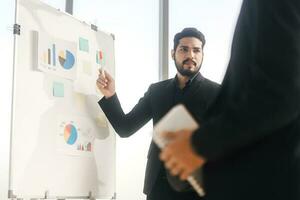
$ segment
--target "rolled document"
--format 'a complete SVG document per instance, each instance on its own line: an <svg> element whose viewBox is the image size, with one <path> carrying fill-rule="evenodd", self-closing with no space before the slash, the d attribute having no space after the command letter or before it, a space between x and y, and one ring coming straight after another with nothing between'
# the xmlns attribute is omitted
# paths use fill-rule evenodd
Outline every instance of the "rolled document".
<svg viewBox="0 0 300 200"><path fill-rule="evenodd" d="M155 126L153 132L153 140L157 145L159 148L163 149L165 146L169 141L160 137L158 133L165 132L173 132L182 130L187 129L193 131L197 129L199 127L197 123L188 111L182 104L178 104L169 111ZM187 180L189 183L194 189L198 194L201 197L205 196L205 192L201 185L200 186L201 181L199 177L201 177L194 174L188 177Z"/></svg>

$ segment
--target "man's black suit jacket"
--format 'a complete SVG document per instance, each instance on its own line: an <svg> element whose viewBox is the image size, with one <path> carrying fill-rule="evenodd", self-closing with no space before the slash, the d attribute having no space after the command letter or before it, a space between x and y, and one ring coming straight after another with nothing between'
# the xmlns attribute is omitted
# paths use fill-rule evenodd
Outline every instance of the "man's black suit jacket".
<svg viewBox="0 0 300 200"><path fill-rule="evenodd" d="M204 168L204 182L208 200L300 200L300 194L300 0L244 0L234 35L230 62L219 94L215 102L209 109L200 128L193 136L192 140L193 146L197 152L205 157L208 161Z"/></svg>
<svg viewBox="0 0 300 200"><path fill-rule="evenodd" d="M129 113L125 114L122 109L119 101L117 95L115 95L107 99L104 96L99 102L99 104L117 133L122 137L128 137L134 133L150 120L153 119L153 124L155 125L174 105L174 99L176 83L176 79L174 78L156 83L151 85L144 95ZM209 105L213 100L215 98L219 88L219 85L205 78L199 73L192 81L186 95L185 95L182 103L186 105L196 120L200 121L204 113ZM144 194L149 194L154 185L162 164L158 157L159 151L158 147L153 143L151 143L148 153L148 160L146 169L144 189Z"/></svg>

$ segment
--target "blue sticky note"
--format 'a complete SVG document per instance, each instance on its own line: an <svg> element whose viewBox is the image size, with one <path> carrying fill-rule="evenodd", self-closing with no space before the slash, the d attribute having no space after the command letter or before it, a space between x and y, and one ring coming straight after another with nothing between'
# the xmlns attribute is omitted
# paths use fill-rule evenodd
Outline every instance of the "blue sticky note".
<svg viewBox="0 0 300 200"><path fill-rule="evenodd" d="M79 40L79 47L80 51L89 52L89 41L86 39L80 37Z"/></svg>
<svg viewBox="0 0 300 200"><path fill-rule="evenodd" d="M53 85L53 96L56 97L64 97L64 84L59 82L54 82Z"/></svg>

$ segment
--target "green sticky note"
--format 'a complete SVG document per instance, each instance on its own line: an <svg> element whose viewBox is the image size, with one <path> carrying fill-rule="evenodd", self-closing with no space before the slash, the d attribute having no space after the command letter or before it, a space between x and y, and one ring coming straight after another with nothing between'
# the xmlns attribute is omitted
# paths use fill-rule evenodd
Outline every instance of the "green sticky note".
<svg viewBox="0 0 300 200"><path fill-rule="evenodd" d="M58 97L64 97L64 84L59 82L54 82L53 85L53 96Z"/></svg>
<svg viewBox="0 0 300 200"><path fill-rule="evenodd" d="M80 51L89 52L89 41L86 39L80 37L79 40L79 47Z"/></svg>

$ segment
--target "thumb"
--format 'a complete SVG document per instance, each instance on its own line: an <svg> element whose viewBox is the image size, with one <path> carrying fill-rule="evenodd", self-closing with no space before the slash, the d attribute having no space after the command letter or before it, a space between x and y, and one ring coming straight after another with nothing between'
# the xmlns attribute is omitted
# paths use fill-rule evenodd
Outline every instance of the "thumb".
<svg viewBox="0 0 300 200"><path fill-rule="evenodd" d="M176 135L172 132L162 132L158 134L160 135L159 136L164 139L167 140L172 140L176 138Z"/></svg>
<svg viewBox="0 0 300 200"><path fill-rule="evenodd" d="M114 80L113 79L111 75L105 70L104 71L105 77L110 81Z"/></svg>

